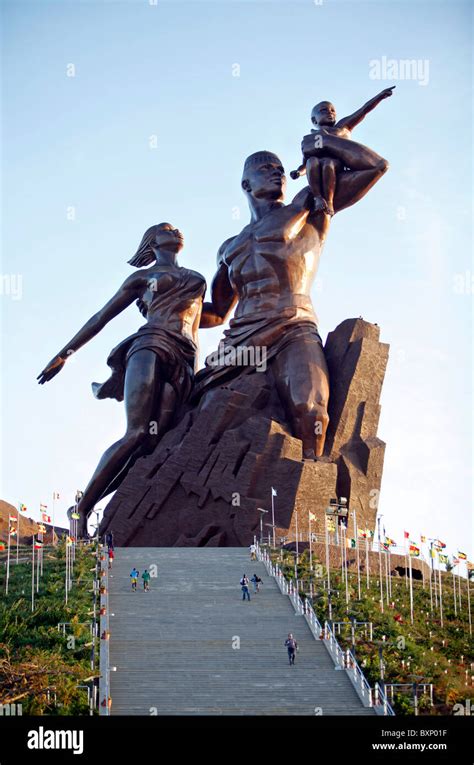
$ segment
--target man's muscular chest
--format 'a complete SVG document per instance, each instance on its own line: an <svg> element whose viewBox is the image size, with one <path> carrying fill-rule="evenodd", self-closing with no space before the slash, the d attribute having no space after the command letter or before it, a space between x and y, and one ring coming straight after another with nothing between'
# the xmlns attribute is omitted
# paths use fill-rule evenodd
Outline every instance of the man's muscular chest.
<svg viewBox="0 0 474 765"><path fill-rule="evenodd" d="M308 213L288 206L269 213L260 220L245 227L240 234L230 241L223 254L224 261L228 267L231 281L238 281L244 277L264 278L274 271L278 263L280 271L294 252L294 244L296 237L300 236Z"/></svg>

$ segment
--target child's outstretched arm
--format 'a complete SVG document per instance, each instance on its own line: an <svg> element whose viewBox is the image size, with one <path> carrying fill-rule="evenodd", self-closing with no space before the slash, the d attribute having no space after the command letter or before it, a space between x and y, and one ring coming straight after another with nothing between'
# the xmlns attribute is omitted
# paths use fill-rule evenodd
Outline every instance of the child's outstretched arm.
<svg viewBox="0 0 474 765"><path fill-rule="evenodd" d="M373 110L381 101L393 95L393 91L396 86L392 86L383 90L377 95L364 104L362 107L352 114L339 120L336 125L337 128L347 128L351 130L361 122L369 112Z"/></svg>

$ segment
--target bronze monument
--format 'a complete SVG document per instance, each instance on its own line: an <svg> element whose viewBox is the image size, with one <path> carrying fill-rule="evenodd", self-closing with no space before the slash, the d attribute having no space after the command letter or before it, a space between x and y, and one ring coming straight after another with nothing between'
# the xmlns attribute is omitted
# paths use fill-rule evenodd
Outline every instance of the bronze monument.
<svg viewBox="0 0 474 765"><path fill-rule="evenodd" d="M278 156L266 150L253 153L245 160L241 184L250 206L250 223L220 246L209 302L203 302L206 285L201 274L177 266L176 256L184 244L181 234L168 223L149 228L131 264L141 269L127 279L116 294L51 361L37 378L41 384L56 376L70 354L98 333L106 323L136 300L148 323L113 349L107 361L113 372L107 383L93 385L95 396L125 399L127 426L126 435L104 453L79 503L79 534L87 535L87 517L97 501L118 489L102 520L101 533L113 527L118 544L248 544L259 522L257 502L266 492L260 476L243 469L250 449L270 458L285 475L284 459L274 444L290 441L285 449L297 463L278 527L282 532L292 527L292 514L305 492L305 481L319 486L320 498L339 492L348 479L354 483L364 505L368 482L380 486L384 444L376 438L380 396L388 349L378 342L378 330L366 323L344 323L324 351L310 294L332 215L360 200L385 173L389 163L369 149L350 140L350 130L393 89L389 87L352 116L337 123L333 106L323 101L312 110L316 132L302 138L304 164L292 176L307 173L308 183L287 206L283 203L286 184L284 168ZM195 376L198 327L214 327L225 323L235 307L235 312L216 353L207 358L205 367ZM231 510L228 487L233 485L239 498L240 516ZM353 381L371 373L373 393ZM226 488L219 473L218 464L224 473L231 467ZM325 438L333 412L329 440ZM280 426L283 439L274 437Z"/></svg>

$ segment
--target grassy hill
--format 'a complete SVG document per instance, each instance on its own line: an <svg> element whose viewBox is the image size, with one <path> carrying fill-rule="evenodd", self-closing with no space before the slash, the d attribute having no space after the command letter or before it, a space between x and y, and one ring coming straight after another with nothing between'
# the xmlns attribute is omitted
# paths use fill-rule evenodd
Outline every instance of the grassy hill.
<svg viewBox="0 0 474 765"><path fill-rule="evenodd" d="M349 604L346 603L345 579L339 567L331 570L332 620L350 622L354 618L359 622L373 622L373 640L369 639L368 631L361 627L355 629L355 644L353 648L350 625L344 626L337 637L342 647L352 649L371 686L381 678L380 653L383 657L385 683L433 683L433 708L426 697L420 698L419 714L453 714L453 705L470 699L474 704L474 641L469 631L467 601L467 579L461 578L461 609L458 600L455 614L452 573L442 572L443 627L439 607L431 610L429 583L413 580L414 623L410 622L410 596L405 578L391 576L391 596L387 605L385 576L382 580L384 587L384 613L380 606L380 582L377 575L372 574L368 589L365 576L361 576L361 599L358 600L357 572L348 572ZM307 549L299 558L297 569L300 595L309 598L321 623L328 619L328 594L326 584L326 570L313 554L313 565L320 563L319 576L311 576ZM295 553L272 551L272 559L280 565L287 579L295 580ZM408 692L394 695L394 709L397 714L413 714L412 693ZM311 582L313 586L313 599L309 595ZM456 594L460 578L456 576Z"/></svg>
<svg viewBox="0 0 474 765"><path fill-rule="evenodd" d="M62 541L57 547L44 547L43 575L39 581L39 593L35 595L35 607L32 613L31 592L31 547L20 546L20 563L11 562L9 586L9 594L5 596L6 552L0 553L0 586L2 593L0 608L0 704L22 703L23 714L48 715L88 714L87 691L76 687L94 674L91 665L91 637L89 626L80 623L90 622L94 599L93 586L95 559L93 546L77 547L72 587L65 605L65 545ZM70 622L65 637L57 625L62 622Z"/></svg>

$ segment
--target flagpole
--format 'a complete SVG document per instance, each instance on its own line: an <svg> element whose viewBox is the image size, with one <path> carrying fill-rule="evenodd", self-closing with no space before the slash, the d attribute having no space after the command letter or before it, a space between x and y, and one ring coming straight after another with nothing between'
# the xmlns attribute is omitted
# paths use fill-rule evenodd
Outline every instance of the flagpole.
<svg viewBox="0 0 474 765"><path fill-rule="evenodd" d="M469 631L471 637L472 635L472 626L471 615L470 594L470 583L469 570L467 569L467 565L466 563L467 575L467 591L468 609Z"/></svg>
<svg viewBox="0 0 474 765"><path fill-rule="evenodd" d="M329 535L327 524L327 514L325 517L325 537L326 557L327 579L328 595L330 591L330 577L329 554L329 548L328 533Z"/></svg>
<svg viewBox="0 0 474 765"><path fill-rule="evenodd" d="M433 585L435 601L435 608L438 609L438 602L437 585L437 581L436 570L434 566L434 562L435 558L433 554L432 560L433 574ZM432 543L432 548L433 546L433 541Z"/></svg>
<svg viewBox="0 0 474 765"><path fill-rule="evenodd" d="M353 513L354 525L354 533L356 545L356 560L358 580L358 600L361 601L361 593L360 570L360 561L359 546L358 531L356 515L356 511L354 509Z"/></svg>
<svg viewBox="0 0 474 765"><path fill-rule="evenodd" d="M432 542L431 540L430 549L430 575L429 579L430 589L430 613L434 612L433 611L433 602L432 581L432 573L433 563L432 546Z"/></svg>
<svg viewBox="0 0 474 765"><path fill-rule="evenodd" d="M20 522L19 517L20 519L19 512L19 504L18 502L17 509L17 537L16 562L18 566L19 560L19 540Z"/></svg>
<svg viewBox="0 0 474 765"><path fill-rule="evenodd" d="M344 546L344 559L345 579L346 601L346 607L348 607L349 601L348 578L347 552L347 537L346 530L347 532L346 526L343 526Z"/></svg>
<svg viewBox="0 0 474 765"><path fill-rule="evenodd" d="M34 552L35 548L35 536L33 533L32 540L32 613L34 610L34 588L35 584L34 577L35 566L35 562L34 558L35 558Z"/></svg>
<svg viewBox="0 0 474 765"><path fill-rule="evenodd" d="M40 549L38 549L37 558L37 565L36 584L36 592L39 593L39 576L40 566L39 568L40 560ZM39 540L39 533L37 536L38 542Z"/></svg>
<svg viewBox="0 0 474 765"><path fill-rule="evenodd" d="M42 577L43 575L43 547L41 547L39 551L40 555L40 573ZM41 540L38 540L42 542L43 542L44 538L44 535L42 531L41 532Z"/></svg>
<svg viewBox="0 0 474 765"><path fill-rule="evenodd" d="M67 538L66 536L65 557L65 567L66 571L65 576L65 604L69 603L68 602L68 561L69 547L67 543Z"/></svg>
<svg viewBox="0 0 474 765"><path fill-rule="evenodd" d="M412 562L410 554L409 556L409 566L410 588L410 618L412 625L414 621L413 612L413 592L412 571Z"/></svg>
<svg viewBox="0 0 474 765"><path fill-rule="evenodd" d="M55 504L56 492L53 491L52 515L52 545L54 546L55 525Z"/></svg>
<svg viewBox="0 0 474 765"><path fill-rule="evenodd" d="M442 593L442 585L441 570L439 567L438 571L439 583L439 597L440 615L440 619L441 627L443 627L444 626L443 621L443 614Z"/></svg>
<svg viewBox="0 0 474 765"><path fill-rule="evenodd" d="M369 565L370 567L369 556L369 549L368 544L367 529L366 531L365 539L366 555L366 570L367 590L371 589L370 588L370 570Z"/></svg>
<svg viewBox="0 0 474 765"><path fill-rule="evenodd" d="M275 528L275 523L274 502L274 493L275 491L272 485L271 490L271 494L272 516L272 521L273 541L273 545L274 549L276 547Z"/></svg>
<svg viewBox="0 0 474 765"><path fill-rule="evenodd" d="M457 616L457 602L456 589L456 585L454 572L454 568L453 566L452 573L453 586L454 604L454 608L455 616Z"/></svg>
<svg viewBox="0 0 474 765"><path fill-rule="evenodd" d="M386 583L386 600L388 606L389 604L389 592L388 571L388 560L387 549L385 549L385 563Z"/></svg>
<svg viewBox="0 0 474 765"><path fill-rule="evenodd" d="M6 585L6 595L8 595L9 578L10 570L10 558L11 536L11 525L10 516L8 516L8 543L7 562Z"/></svg>
<svg viewBox="0 0 474 765"><path fill-rule="evenodd" d="M308 518L309 540L309 549L310 567L310 571L311 573L313 569L312 562L312 543L311 522L311 513L312 512L308 511Z"/></svg>

